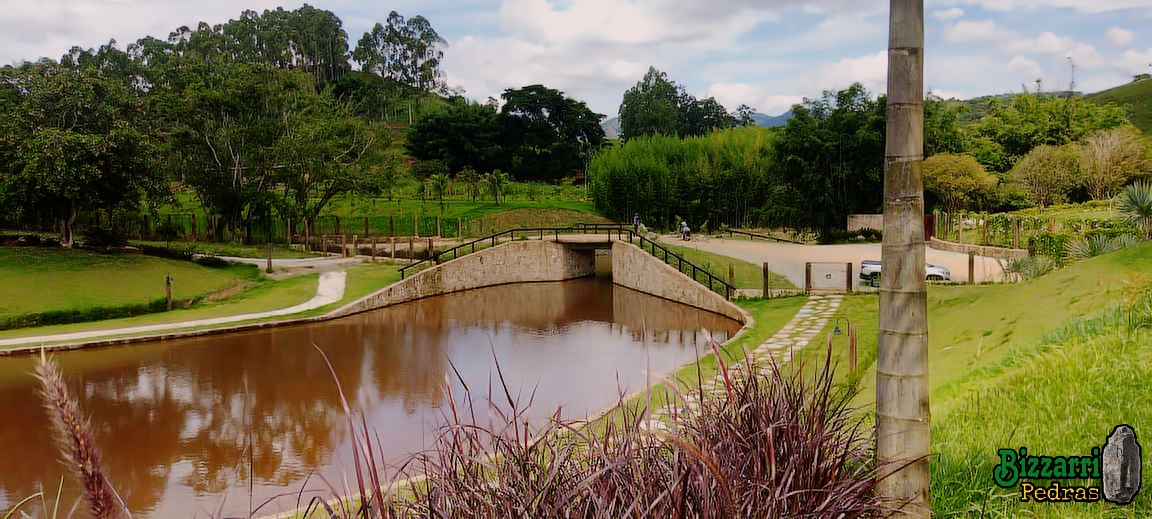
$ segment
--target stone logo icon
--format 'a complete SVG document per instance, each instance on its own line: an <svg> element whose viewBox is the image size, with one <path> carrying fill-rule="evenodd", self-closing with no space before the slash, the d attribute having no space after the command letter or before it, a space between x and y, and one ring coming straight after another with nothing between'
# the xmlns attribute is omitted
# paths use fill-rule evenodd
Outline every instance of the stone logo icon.
<svg viewBox="0 0 1152 519"><path fill-rule="evenodd" d="M1117 504L1128 504L1139 490L1141 483L1141 448L1138 442L1133 428L1126 424L1115 426L1101 454L1103 469L1103 492L1105 500Z"/></svg>

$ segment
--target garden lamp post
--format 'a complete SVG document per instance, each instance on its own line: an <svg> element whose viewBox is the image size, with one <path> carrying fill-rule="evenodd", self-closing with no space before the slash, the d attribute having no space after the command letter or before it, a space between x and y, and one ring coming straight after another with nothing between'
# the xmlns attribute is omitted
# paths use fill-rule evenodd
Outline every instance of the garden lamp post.
<svg viewBox="0 0 1152 519"><path fill-rule="evenodd" d="M847 317L841 315L835 322L833 334L838 336L842 334L839 324L841 320L845 321L846 325L845 329L849 339L849 359L851 372L855 373L857 366L857 345L855 327Z"/></svg>

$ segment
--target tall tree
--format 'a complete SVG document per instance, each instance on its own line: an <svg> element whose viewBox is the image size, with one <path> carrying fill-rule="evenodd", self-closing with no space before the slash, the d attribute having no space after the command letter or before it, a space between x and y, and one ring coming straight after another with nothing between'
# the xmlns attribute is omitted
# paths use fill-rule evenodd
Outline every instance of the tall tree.
<svg viewBox="0 0 1152 519"><path fill-rule="evenodd" d="M490 106L476 104L457 98L442 112L430 114L416 121L408 130L405 148L412 157L421 160L438 160L444 163L451 172L458 172L467 166L479 171L489 171L506 166L505 150L500 145L502 127L499 114Z"/></svg>
<svg viewBox="0 0 1152 519"><path fill-rule="evenodd" d="M72 246L76 220L83 210L123 208L138 210L146 194L162 194L167 186L154 163L154 143L147 129L142 99L124 80L110 77L92 64L65 66L48 59L0 70L0 121L0 192L7 209L20 217L31 217L39 213L50 214L58 221L62 245Z"/></svg>
<svg viewBox="0 0 1152 519"><path fill-rule="evenodd" d="M440 66L446 41L439 36L427 19L419 15L407 20L393 10L387 18L386 26L378 23L360 39L352 55L353 60L360 64L361 69L392 80L416 91L440 93L445 90L444 76Z"/></svg>
<svg viewBox="0 0 1152 519"><path fill-rule="evenodd" d="M873 99L859 83L839 92L825 92L822 98L814 100L806 99L804 104L793 107L794 116L787 123L777 146L782 176L791 189L795 219L791 224L797 227L814 229L827 236L832 229L844 229L848 213L873 213L880 209L882 200L885 109L885 98Z"/></svg>
<svg viewBox="0 0 1152 519"><path fill-rule="evenodd" d="M678 135L679 123L678 93L676 85L665 74L651 66L641 81L625 93L619 110L620 124L620 139L625 142L641 136L656 135Z"/></svg>
<svg viewBox="0 0 1152 519"><path fill-rule="evenodd" d="M890 31L888 57L887 135L884 164L884 211L882 261L885 267L880 286L879 331L876 392L877 455L881 472L877 487L881 498L901 504L903 517L930 517L929 467L931 452L927 341L928 337L923 218L924 212L922 166L924 149L923 114L923 0L890 0Z"/></svg>
<svg viewBox="0 0 1152 519"><path fill-rule="evenodd" d="M669 79L665 73L651 67L641 81L625 93L619 110L620 120L620 139L624 141L642 136L665 135L684 137L703 135L714 129L732 128L738 121L725 110L723 106L712 98L700 100L688 94L685 89Z"/></svg>
<svg viewBox="0 0 1152 519"><path fill-rule="evenodd" d="M565 97L562 92L539 85L532 85L517 89L508 89L501 95L505 102L500 113L503 124L502 146L511 159L511 175L518 179L557 179L584 170L588 158L603 145L605 137L600 121L604 116L591 111L584 102Z"/></svg>

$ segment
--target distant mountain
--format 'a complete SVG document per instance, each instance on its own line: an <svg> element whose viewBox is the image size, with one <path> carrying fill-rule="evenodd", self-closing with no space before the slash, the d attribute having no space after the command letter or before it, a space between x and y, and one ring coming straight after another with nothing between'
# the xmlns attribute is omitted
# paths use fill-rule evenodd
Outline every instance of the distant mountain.
<svg viewBox="0 0 1152 519"><path fill-rule="evenodd" d="M753 120L755 124L761 127L773 127L785 125L789 119L794 115L790 108L787 112L777 116L770 116L758 113L753 114Z"/></svg>
<svg viewBox="0 0 1152 519"><path fill-rule="evenodd" d="M1114 103L1118 105L1128 105L1130 121L1146 135L1152 135L1152 78L1145 74L1138 76L1130 83L1085 96L1087 100L1100 104Z"/></svg>
<svg viewBox="0 0 1152 519"><path fill-rule="evenodd" d="M770 116L758 113L753 114L753 120L756 125L762 127L769 127L784 126L793 115L792 111L790 110L778 116ZM620 127L619 117L613 117L602 122L601 125L604 130L606 138L611 139L615 139L619 137Z"/></svg>

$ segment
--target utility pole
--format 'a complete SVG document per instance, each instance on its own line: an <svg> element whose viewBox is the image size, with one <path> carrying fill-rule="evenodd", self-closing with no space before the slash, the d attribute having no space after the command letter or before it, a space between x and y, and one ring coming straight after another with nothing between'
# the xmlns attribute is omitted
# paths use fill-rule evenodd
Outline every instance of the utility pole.
<svg viewBox="0 0 1152 519"><path fill-rule="evenodd" d="M888 57L888 84L885 161L884 166L884 203L882 261L886 268L880 284L878 351L876 389L876 449L879 466L877 489L880 498L901 508L895 517L927 519L930 515L930 427L927 304L924 270L925 266L923 178L923 0L890 0L890 31Z"/></svg>
<svg viewBox="0 0 1152 519"><path fill-rule="evenodd" d="M1068 55L1067 59L1070 65L1071 69L1071 74L1069 90L1069 98L1074 91L1075 83L1075 65L1072 57Z"/></svg>

